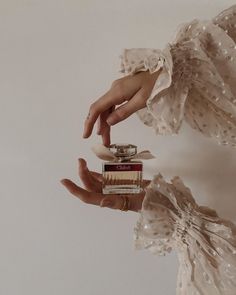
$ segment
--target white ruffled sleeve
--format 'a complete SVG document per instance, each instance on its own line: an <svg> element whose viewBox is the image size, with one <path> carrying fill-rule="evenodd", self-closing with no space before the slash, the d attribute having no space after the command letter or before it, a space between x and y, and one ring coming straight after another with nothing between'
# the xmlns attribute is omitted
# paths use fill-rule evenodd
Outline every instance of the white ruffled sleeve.
<svg viewBox="0 0 236 295"><path fill-rule="evenodd" d="M195 19L188 23L182 24L178 29L173 42L168 43L164 50L144 48L138 48L124 49L121 58L121 72L125 75L132 75L141 71L160 72L144 109L139 110L137 114L144 124L152 126L158 135L177 134L184 119L193 128L199 131L206 136L214 138L219 144L236 146L236 4L221 13L210 21ZM176 290L176 295L211 295L236 295L236 226L231 222L223 219L213 210L207 207L199 206L195 201L189 188L185 186L181 179L176 176L169 182L165 181L161 174L157 174L147 188L138 220L134 229L134 246L136 250L147 249L154 254L164 255L172 250L176 250L179 260L179 269Z"/></svg>
<svg viewBox="0 0 236 295"><path fill-rule="evenodd" d="M173 41L167 44L164 50L143 48L136 48L124 49L120 56L121 60L121 72L125 75L132 75L138 72L148 70L152 73L160 70L160 74L157 79L145 108L138 111L137 114L143 123L154 128L157 134L163 135L170 134L177 134L184 119L192 128L199 131L206 136L214 138L219 144L230 145L236 147L236 4L220 13L218 16L209 21L195 19L188 23L181 24L178 29Z"/></svg>
<svg viewBox="0 0 236 295"><path fill-rule="evenodd" d="M146 190L146 194L142 204L139 218L134 229L134 247L136 250L147 249L153 254L160 255L164 255L173 249L177 252L179 263L179 267L176 290L176 295L188 295L192 294L205 295L236 295L236 226L231 222L220 218L215 211L207 207L202 206L198 206L193 197L189 188L185 186L180 177L175 177L168 183L159 172L154 178Z"/></svg>

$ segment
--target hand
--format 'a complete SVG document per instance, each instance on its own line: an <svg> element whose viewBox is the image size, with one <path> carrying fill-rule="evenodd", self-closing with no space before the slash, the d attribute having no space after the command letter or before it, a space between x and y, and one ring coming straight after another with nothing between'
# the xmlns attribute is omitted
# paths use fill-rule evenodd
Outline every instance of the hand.
<svg viewBox="0 0 236 295"><path fill-rule="evenodd" d="M85 159L79 159L78 174L84 185L85 189L78 186L75 183L68 179L62 179L61 182L67 189L70 193L77 197L82 201L88 204L90 204L104 207L108 207L112 209L121 209L123 205L123 200L121 196L117 194L110 195L106 195L102 194L102 175L96 172L89 170L86 163ZM146 192L141 192L143 193L132 195L134 194L125 194L129 198L130 204L130 208L127 208L131 211L138 212L142 207L142 203ZM143 187L146 187L150 182L149 180L143 180ZM109 204L105 202L112 202Z"/></svg>
<svg viewBox="0 0 236 295"><path fill-rule="evenodd" d="M145 108L147 99L150 95L160 71L155 72L152 74L148 71L138 72L138 73L115 80L112 84L110 89L102 96L91 105L89 110L89 114L85 121L84 126L84 130L83 137L88 138L91 134L95 123L98 119L97 134L102 136L103 143L106 147L110 145L110 126L114 125L129 117L132 114L140 109ZM120 106L116 108L119 104Z"/></svg>

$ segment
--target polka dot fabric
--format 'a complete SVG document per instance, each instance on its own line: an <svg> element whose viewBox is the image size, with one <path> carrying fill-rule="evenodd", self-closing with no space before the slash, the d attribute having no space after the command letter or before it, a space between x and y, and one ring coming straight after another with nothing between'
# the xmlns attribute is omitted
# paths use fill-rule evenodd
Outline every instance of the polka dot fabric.
<svg viewBox="0 0 236 295"><path fill-rule="evenodd" d="M153 255L164 255L168 253L172 250L176 251L179 261L179 267L176 291L177 295L236 295L236 226L231 222L220 218L215 211L207 207L198 205L195 201L189 188L185 186L180 177L174 177L170 182L166 182L160 173L155 175L151 183L148 187L142 205L139 218L134 229L134 248L137 250L148 249Z"/></svg>
<svg viewBox="0 0 236 295"><path fill-rule="evenodd" d="M211 20L201 20L195 19L187 23L184 23L179 26L172 42L167 44L164 50L144 48L138 48L124 49L120 56L121 60L121 72L125 75L133 75L138 72L148 70L152 73L160 70L160 74L157 79L150 96L147 101L146 107L138 111L137 114L143 123L154 128L156 133L160 135L175 134L179 132L183 119L194 129L199 131L206 136L213 138L220 144L236 147L236 4L220 13L219 15Z"/></svg>
<svg viewBox="0 0 236 295"><path fill-rule="evenodd" d="M124 49L121 58L121 72L125 75L132 75L141 71L160 72L145 108L139 110L137 114L143 123L154 128L157 134L161 135L178 133L184 119L193 128L199 131L204 135L213 138L220 144L236 147L236 4L222 12L210 21L195 19L179 26L172 42L168 43L164 50L144 48L138 48ZM138 220L134 229L134 249L147 249L157 255L164 255L172 250L176 250L179 260L179 267L176 291L176 295L236 295L236 227L233 223L218 216L216 212L208 207L200 206L196 203L189 188L185 186L179 177L174 177L169 183L159 174L154 176L153 180L147 188Z"/></svg>

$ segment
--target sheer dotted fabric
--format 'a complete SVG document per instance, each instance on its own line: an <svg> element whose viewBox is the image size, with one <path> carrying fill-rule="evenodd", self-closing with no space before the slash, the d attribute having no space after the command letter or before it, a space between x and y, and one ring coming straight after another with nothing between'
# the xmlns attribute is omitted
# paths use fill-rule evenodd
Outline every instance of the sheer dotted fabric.
<svg viewBox="0 0 236 295"><path fill-rule="evenodd" d="M173 249L177 252L179 260L179 268L176 291L177 295L236 295L236 226L231 222L220 218L215 211L207 207L198 205L195 201L189 188L184 185L180 177L174 177L170 183L166 182L161 174L155 175L151 183L147 188L140 213L139 219L134 229L134 247L136 250L147 249L155 255L165 255Z"/></svg>
<svg viewBox="0 0 236 295"><path fill-rule="evenodd" d="M138 48L124 49L120 56L121 60L121 67L120 71L126 75L132 75L138 72L148 70L152 73L160 70L160 74L157 79L150 96L147 101L146 107L136 112L143 123L154 128L156 133L161 135L178 133L184 119L192 128L197 130L206 136L214 138L220 144L236 147L236 4L220 13L218 16L209 21L195 19L190 22L181 24L178 29L174 37L173 41L167 44L164 50L144 48Z"/></svg>
<svg viewBox="0 0 236 295"><path fill-rule="evenodd" d="M158 135L173 134L178 134L183 119L193 128L199 131L204 135L213 138L220 144L236 147L236 4L222 12L210 21L195 19L188 23L181 24L176 32L173 42L167 44L164 50L144 48L138 48L124 49L121 58L121 72L125 75L132 75L141 71L160 72L145 108L136 113L146 126L152 126ZM179 268L176 291L176 295L236 295L236 227L233 223L218 216L216 212L208 207L200 206L196 203L189 188L184 185L181 179L177 176L169 182L165 181L161 174L155 175L147 189L138 220L134 229L134 246L136 250L147 249L156 255L164 255L172 250L176 250L179 260Z"/></svg>

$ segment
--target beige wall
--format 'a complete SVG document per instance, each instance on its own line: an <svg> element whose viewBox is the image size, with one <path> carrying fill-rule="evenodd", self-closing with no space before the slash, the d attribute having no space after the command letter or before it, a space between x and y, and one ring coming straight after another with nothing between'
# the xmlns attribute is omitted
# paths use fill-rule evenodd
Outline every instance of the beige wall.
<svg viewBox="0 0 236 295"><path fill-rule="evenodd" d="M58 0L0 0L0 127L1 140L0 149L0 231L1 235L0 250L0 294L7 295L111 295L174 294L177 270L177 259L174 253L162 258L153 256L146 251L133 251L133 228L138 217L135 213L126 213L87 205L69 195L58 181L66 176L77 182L77 157L85 157L90 167L99 171L102 163L90 152L90 147L100 139L95 136L85 141L81 138L83 121L87 114L89 104L105 92L113 80L119 77L119 56L123 48L136 47L150 47L163 48L172 37L178 24L197 17L207 19L236 2L228 0L145 1L109 0L92 1ZM147 177L160 171L167 179L178 174L191 189L198 202L214 207L223 216L231 218L235 215L235 193L236 150L220 146L185 125L178 136L156 137L152 129L144 126L135 115L113 128L113 142L130 142L151 150L158 156L155 161L145 163ZM133 128L138 128L139 132L134 133Z"/></svg>

